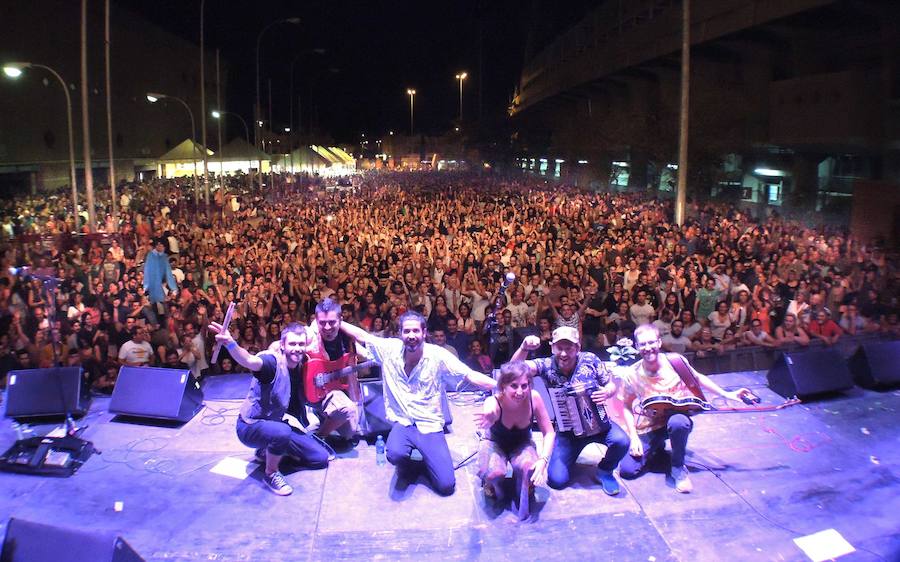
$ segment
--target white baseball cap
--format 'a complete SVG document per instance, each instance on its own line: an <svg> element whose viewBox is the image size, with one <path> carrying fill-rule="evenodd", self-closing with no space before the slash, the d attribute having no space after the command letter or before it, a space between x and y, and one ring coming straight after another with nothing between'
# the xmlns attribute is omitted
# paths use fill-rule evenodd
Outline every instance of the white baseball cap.
<svg viewBox="0 0 900 562"><path fill-rule="evenodd" d="M576 344L580 344L580 339L578 331L575 328L567 326L561 326L552 331L551 338L551 345L563 340L566 340Z"/></svg>

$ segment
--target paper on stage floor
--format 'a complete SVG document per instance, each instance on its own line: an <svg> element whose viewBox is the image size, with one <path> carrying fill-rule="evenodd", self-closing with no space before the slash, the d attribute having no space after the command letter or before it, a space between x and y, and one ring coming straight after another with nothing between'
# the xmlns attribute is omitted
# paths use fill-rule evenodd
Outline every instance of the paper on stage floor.
<svg viewBox="0 0 900 562"><path fill-rule="evenodd" d="M250 466L252 463L233 457L225 457L210 469L210 472L242 480L255 470L256 465Z"/></svg>
<svg viewBox="0 0 900 562"><path fill-rule="evenodd" d="M816 533L794 539L795 544L814 562L821 562L834 559L857 551L839 532L834 529L829 529Z"/></svg>

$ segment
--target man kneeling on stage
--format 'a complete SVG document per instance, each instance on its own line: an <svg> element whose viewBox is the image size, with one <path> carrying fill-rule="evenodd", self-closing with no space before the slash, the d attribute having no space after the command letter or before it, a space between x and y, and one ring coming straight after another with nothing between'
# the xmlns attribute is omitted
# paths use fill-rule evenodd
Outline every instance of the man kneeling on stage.
<svg viewBox="0 0 900 562"><path fill-rule="evenodd" d="M400 338L382 338L369 334L363 329L345 322L340 326L342 330L367 347L381 367L384 384L385 413L393 425L386 442L386 456L388 461L397 467L397 482L413 480L411 472L415 467L410 458L413 448L420 452L426 472L437 494L450 496L455 490L455 478L453 461L443 431L445 420L440 406L445 376L464 377L467 381L484 389L493 389L496 385L493 379L469 368L447 350L426 342L426 319L418 312L408 311L399 316Z"/></svg>
<svg viewBox="0 0 900 562"><path fill-rule="evenodd" d="M300 371L308 343L306 328L299 323L291 323L282 331L279 347L253 355L238 345L227 330L217 323L211 323L209 327L218 342L223 344L235 361L252 372L254 376L247 397L241 407L236 427L238 439L244 444L258 449L258 454L265 450L265 483L277 495L290 495L293 490L279 470L280 461L286 455L310 468L324 468L328 464L329 452L320 441L304 432L308 422L305 411L305 401Z"/></svg>
<svg viewBox="0 0 900 562"><path fill-rule="evenodd" d="M640 475L655 455L664 451L666 438L671 442L671 475L677 492L689 493L693 487L684 463L688 438L693 427L692 419L686 414L673 409L669 410L664 409L653 415L644 411L638 415L634 413L635 404L661 397L671 397L675 399L693 398L704 390L730 400L756 399L749 389L743 388L729 393L710 379L693 369L684 358L677 354L660 354L661 342L659 332L652 324L638 326L634 333L637 349L643 358L622 379L620 397L623 403L623 415L626 431L630 437L630 456L625 458L620 464L620 477L632 480Z"/></svg>

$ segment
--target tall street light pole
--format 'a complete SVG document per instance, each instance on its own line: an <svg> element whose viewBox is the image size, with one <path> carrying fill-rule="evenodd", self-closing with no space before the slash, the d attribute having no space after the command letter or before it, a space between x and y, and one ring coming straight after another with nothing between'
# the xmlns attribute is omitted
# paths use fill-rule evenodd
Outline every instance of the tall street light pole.
<svg viewBox="0 0 900 562"><path fill-rule="evenodd" d="M75 219L76 229L78 217L77 212L77 183L74 152L74 136L71 97L66 83L56 71L47 66L39 64L27 62L15 62L4 65L3 70L7 76L14 79L19 77L23 74L23 70L27 68L39 68L45 70L53 75L59 83L65 95L67 114L67 119L70 185L72 194L72 212Z"/></svg>
<svg viewBox="0 0 900 562"><path fill-rule="evenodd" d="M87 0L82 0L81 11L81 87L82 109L83 151L85 178L86 203L88 214L88 227L90 232L96 232L96 221L94 203L90 132L89 111L89 94L87 64Z"/></svg>
<svg viewBox="0 0 900 562"><path fill-rule="evenodd" d="M151 103L155 103L162 99L172 99L178 101L186 110L190 118L192 134L191 133L192 153L192 157L194 164L194 174L193 178L194 188L194 201L195 205L199 205L199 192L196 151L196 130L194 116L190 108L185 101L178 97L154 92L150 92L146 94L146 99Z"/></svg>
<svg viewBox="0 0 900 562"><path fill-rule="evenodd" d="M407 89L407 93L410 98L410 136L412 137L414 133L414 98L416 94L416 89Z"/></svg>
<svg viewBox="0 0 900 562"><path fill-rule="evenodd" d="M460 126L462 126L463 114L463 82L467 77L467 72L461 72L454 77L459 81L459 118Z"/></svg>
<svg viewBox="0 0 900 562"><path fill-rule="evenodd" d="M237 118L241 123L245 131L246 141L249 148L250 145L250 138L249 129L244 119L237 113L216 110L216 111L211 112L212 117L220 121L221 122L223 116L232 116ZM248 162L248 169L251 187L253 182L252 175L252 160Z"/></svg>
<svg viewBox="0 0 900 562"><path fill-rule="evenodd" d="M205 0L200 0L200 89L201 115L206 115L205 82L205 49L204 16ZM204 201L207 208L210 203L210 196L208 172L207 135L206 122L205 118L201 120L201 143L203 150L203 171Z"/></svg>
<svg viewBox="0 0 900 562"><path fill-rule="evenodd" d="M219 178L220 188L224 194L225 189L223 160L222 149L222 127L221 120L217 120L217 132L218 142L217 144L219 156ZM220 56L219 49L216 49L216 106L221 107L220 68Z"/></svg>
<svg viewBox="0 0 900 562"><path fill-rule="evenodd" d="M682 27L681 81L680 112L679 157L679 163L675 211L675 220L677 225L683 225L685 217L688 166L689 114L690 68L690 27L691 23L690 6L690 0L683 0Z"/></svg>
<svg viewBox="0 0 900 562"><path fill-rule="evenodd" d="M254 138L256 149L260 149L262 114L260 100L260 55L261 41L266 32L274 26L283 23L299 24L301 20L297 17L279 19L270 23L261 30L257 37L256 46L256 72L255 87L256 91L255 108L255 129ZM261 161L259 173L260 181L260 189L262 186L262 179Z"/></svg>
<svg viewBox="0 0 900 562"><path fill-rule="evenodd" d="M110 50L111 46L110 35L110 0L105 0L105 70L106 92L107 130L108 141L109 163L109 179L111 206L111 213L114 229L117 224L116 175L115 171L113 145L113 134L111 100L111 63Z"/></svg>

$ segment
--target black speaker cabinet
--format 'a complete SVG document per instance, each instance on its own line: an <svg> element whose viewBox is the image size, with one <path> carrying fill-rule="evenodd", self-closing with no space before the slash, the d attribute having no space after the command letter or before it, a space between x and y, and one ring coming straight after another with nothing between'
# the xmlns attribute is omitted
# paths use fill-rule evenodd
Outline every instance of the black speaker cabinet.
<svg viewBox="0 0 900 562"><path fill-rule="evenodd" d="M8 397L5 416L18 418L25 417L45 417L70 414L78 416L86 414L90 404L90 395L82 384L82 371L79 366L9 371L7 378Z"/></svg>
<svg viewBox="0 0 900 562"><path fill-rule="evenodd" d="M0 557L1 562L142 562L143 558L135 552L125 540L113 534L92 531L69 529L11 518L8 523Z"/></svg>
<svg viewBox="0 0 900 562"><path fill-rule="evenodd" d="M862 345L849 360L849 367L854 379L859 386L870 388L885 388L900 385L900 341L890 341Z"/></svg>
<svg viewBox="0 0 900 562"><path fill-rule="evenodd" d="M124 367L120 369L109 407L109 412L131 418L145 418L183 423L192 419L203 406L203 394L198 383L187 370L143 367Z"/></svg>
<svg viewBox="0 0 900 562"><path fill-rule="evenodd" d="M853 387L853 381L846 363L840 354L833 348L823 350L812 350L794 353L783 353L776 361L767 374L768 384L771 389L786 398L796 396L801 398L846 390Z"/></svg>
<svg viewBox="0 0 900 562"><path fill-rule="evenodd" d="M360 429L364 435L382 434L386 436L393 424L386 419L383 391L383 381L361 382L361 392L363 404L363 409ZM441 403L445 424L445 431L453 420L446 391L441 391Z"/></svg>

